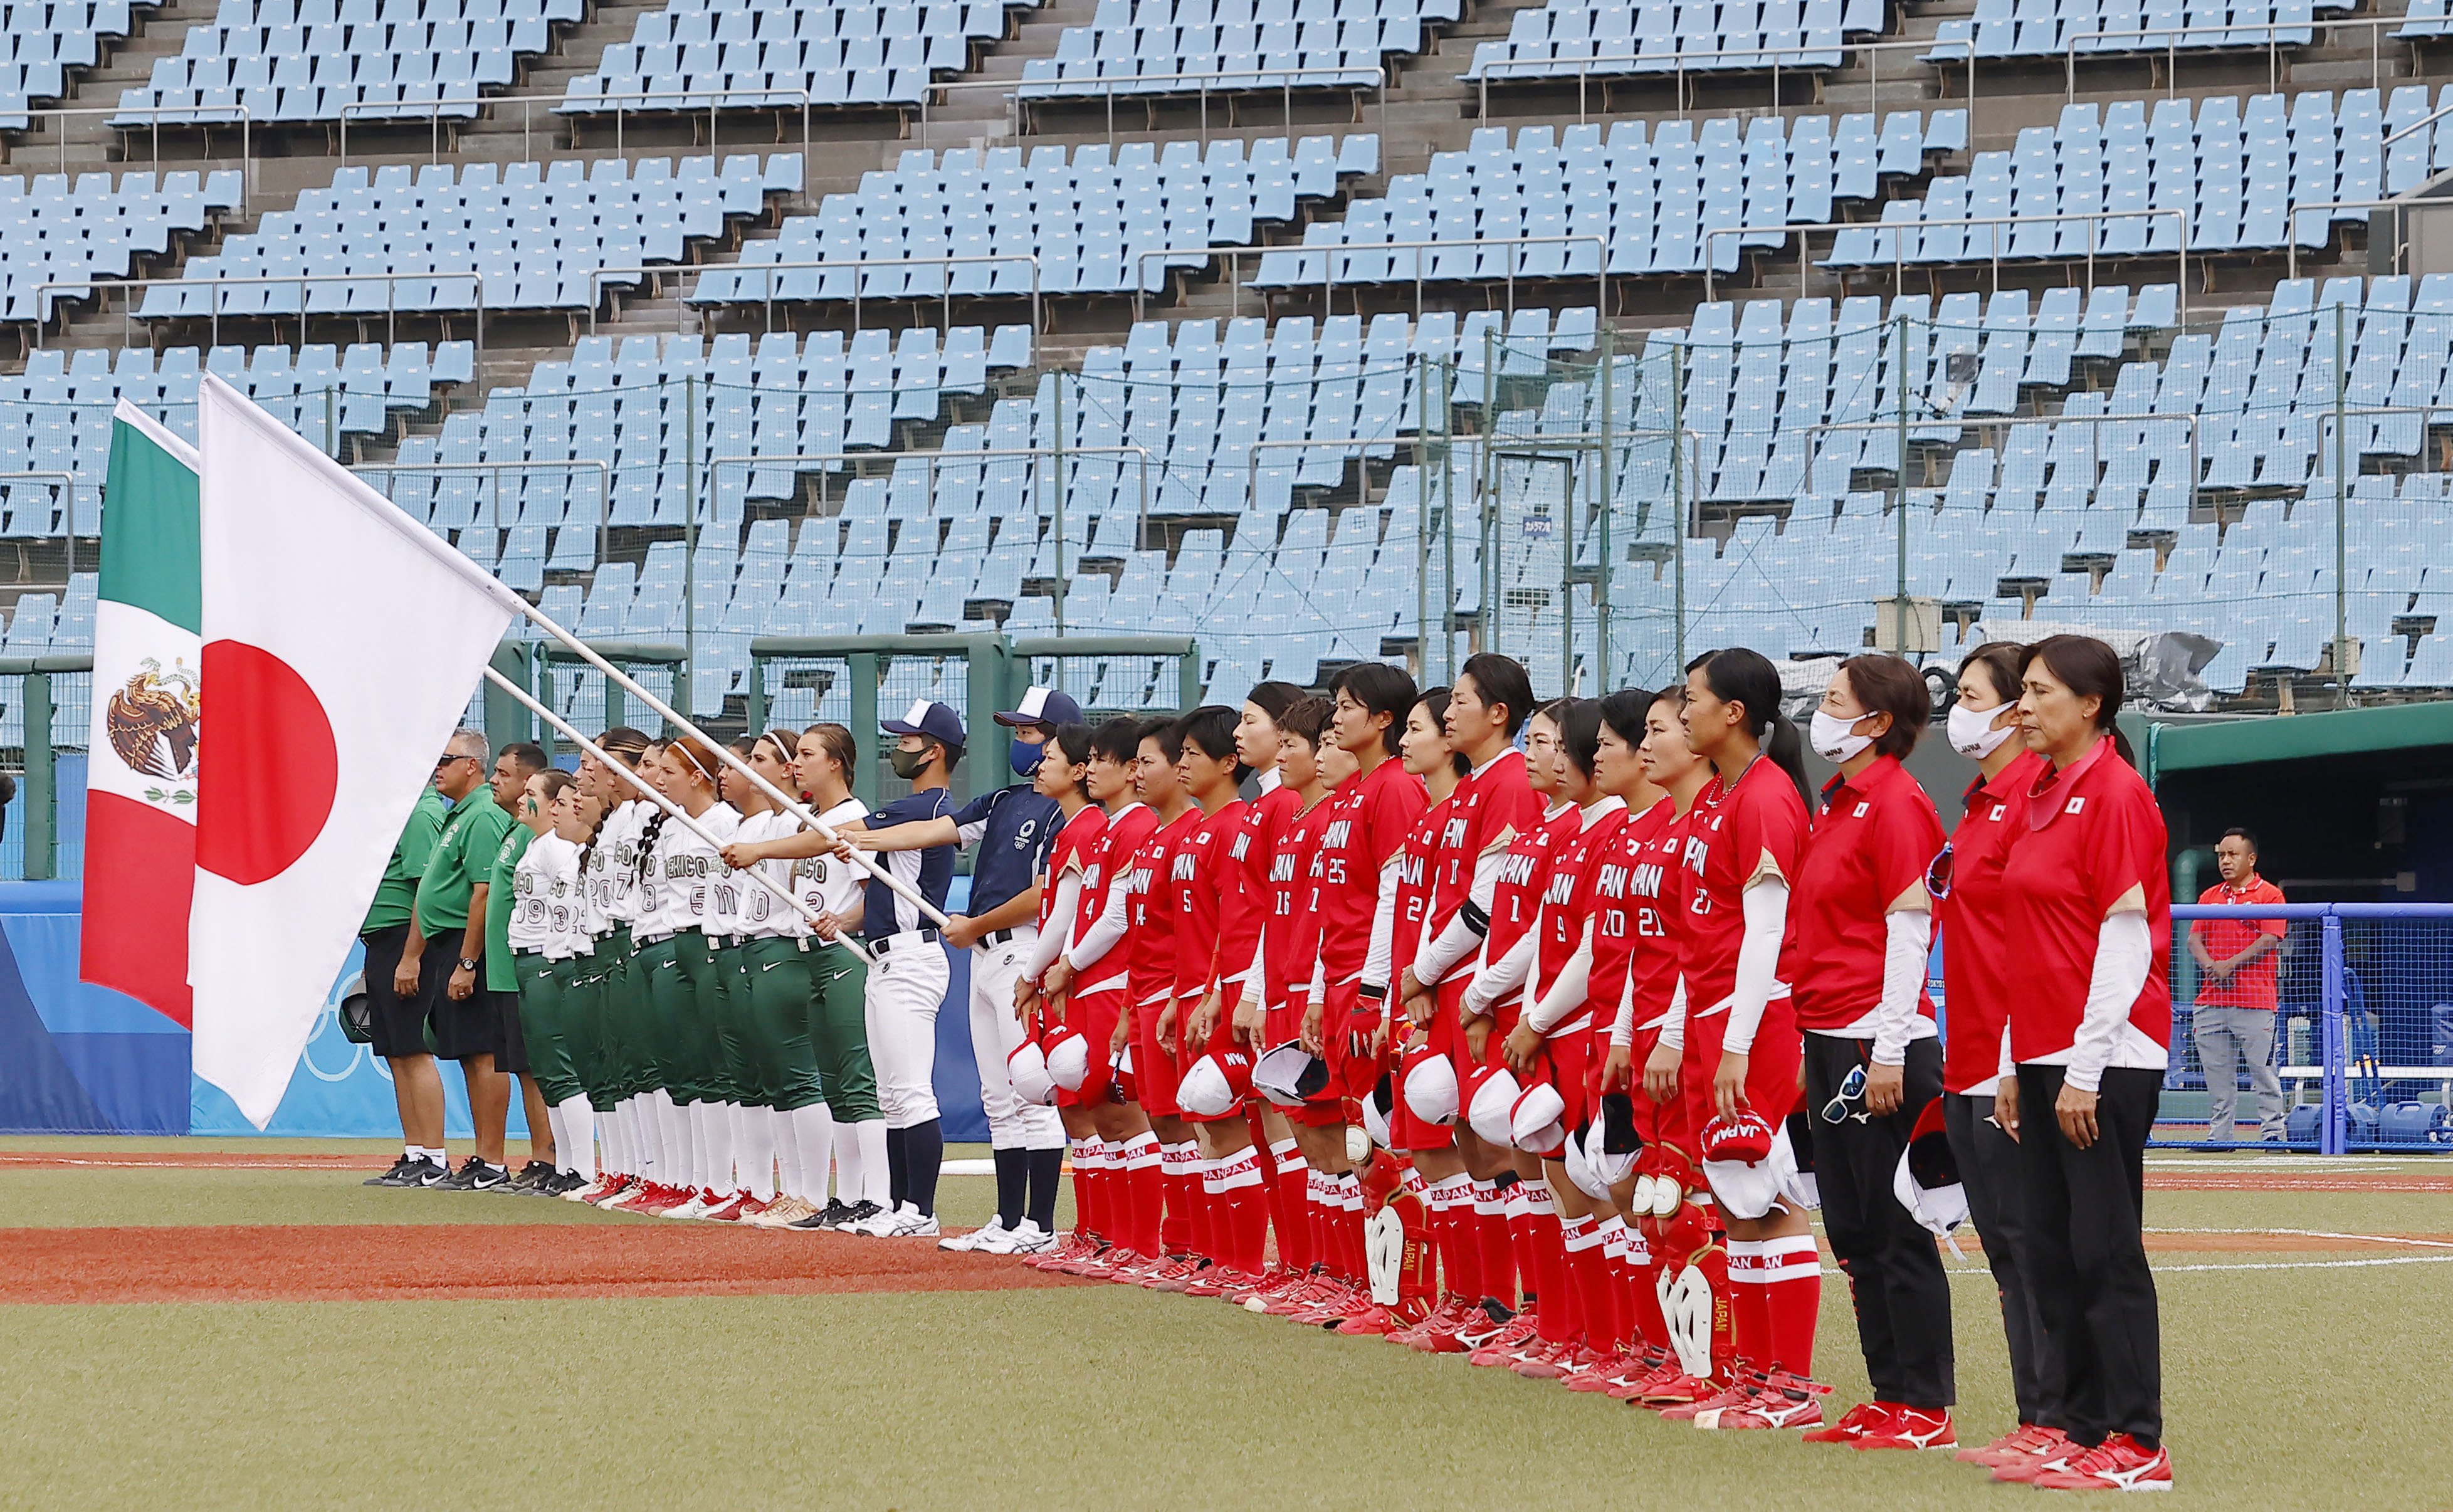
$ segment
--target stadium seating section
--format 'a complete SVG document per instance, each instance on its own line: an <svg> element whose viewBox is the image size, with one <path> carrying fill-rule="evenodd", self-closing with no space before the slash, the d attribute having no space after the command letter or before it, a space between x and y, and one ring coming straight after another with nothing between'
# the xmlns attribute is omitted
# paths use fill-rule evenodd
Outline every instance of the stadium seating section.
<svg viewBox="0 0 2453 1512"><path fill-rule="evenodd" d="M1161 631L1197 636L1215 692L1431 647L1445 611L1555 686L1663 681L1682 641L1824 658L1868 645L1902 583L1944 620L1934 659L2006 622L2201 635L2217 648L2201 676L2225 696L2329 669L2337 584L2362 690L2453 689L2453 587L2440 562L2453 479L2453 274L2404 270L2369 240L2370 205L2453 171L2447 0L2380 11L2332 0L1981 0L1945 17L1866 0L1539 0L1466 11L1457 0L1106 0L1040 24L1007 0L685 0L588 11L576 0L227 0L182 30L136 27L126 0L9 6L0 131L131 44L110 168L42 172L49 137L0 181L0 309L25 337L0 389L0 531L30 564L96 530L113 404L125 397L190 434L200 373L225 375L555 617L603 641L695 645L694 712L738 713L756 634ZM78 649L90 640L92 575L27 568L0 636L0 655ZM1151 110L976 117L874 126L977 70L1029 102L1144 99ZM311 124L259 158L251 201L225 139L190 131L141 169L158 106L189 123ZM560 101L510 149L485 97L548 65ZM1123 656L1088 673L1101 707L1173 704L1173 675ZM778 719L850 716L842 678L764 684ZM343 114L401 129L347 161L319 155ZM1383 131L1363 129L1384 70L1402 72ZM1196 139L1190 95L1271 94L1205 114ZM805 161L793 117L805 102L827 116ZM127 302L98 298L113 281L164 278ZM0 748L22 737L20 710L0 697ZM1865 41L1884 42L1880 91L1866 90ZM1807 70L1772 103L1752 76Z"/></svg>

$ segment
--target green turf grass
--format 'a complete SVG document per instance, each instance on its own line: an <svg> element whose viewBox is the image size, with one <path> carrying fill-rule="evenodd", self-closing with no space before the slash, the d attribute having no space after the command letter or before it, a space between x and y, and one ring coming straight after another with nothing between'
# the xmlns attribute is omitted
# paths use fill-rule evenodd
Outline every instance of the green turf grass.
<svg viewBox="0 0 2453 1512"><path fill-rule="evenodd" d="M0 1345L13 1365L0 1390L10 1502L33 1507L362 1504L430 1507L651 1506L1288 1508L1301 1507L1705 1509L1749 1499L1821 1512L2039 1504L1943 1456L1866 1456L1770 1436L1699 1434L1605 1401L1176 1297L1104 1288L1012 1294L591 1302L0 1308ZM2169 1427L2182 1483L2169 1507L2420 1509L2445 1505L2453 1461L2434 1420L2442 1357L2423 1343L2453 1332L2453 1289L2435 1268L2178 1274L2164 1281ZM2005 1426L2001 1355L1989 1289L1973 1277L1959 1284L1962 1390L1970 1431ZM1825 1372L1843 1396L1863 1389L1841 1286L1825 1287Z"/></svg>

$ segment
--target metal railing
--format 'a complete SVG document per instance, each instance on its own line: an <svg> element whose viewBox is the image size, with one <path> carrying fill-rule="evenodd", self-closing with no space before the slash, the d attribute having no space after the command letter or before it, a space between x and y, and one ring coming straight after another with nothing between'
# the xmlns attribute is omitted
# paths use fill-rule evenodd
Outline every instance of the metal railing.
<svg viewBox="0 0 2453 1512"><path fill-rule="evenodd" d="M19 711L24 742L23 777L19 786L23 818L13 836L22 857L21 876L29 880L46 880L59 875L61 831L59 810L56 677L85 675L90 687L92 660L90 652L0 658L0 678L19 677ZM78 729L72 748L82 745L85 731ZM81 866L71 868L71 874L81 874Z"/></svg>
<svg viewBox="0 0 2453 1512"><path fill-rule="evenodd" d="M25 470L0 471L0 486L17 482L56 482L63 489L60 533L64 550L64 576L59 587L65 590L68 577L75 572L75 492L80 484L74 475L65 470L30 469ZM51 585L27 584L22 587L38 590Z"/></svg>
<svg viewBox="0 0 2453 1512"><path fill-rule="evenodd" d="M771 108L786 111L797 97L801 118L801 146L804 174L808 172L811 145L811 96L806 89L620 91L578 98L583 101L710 100L705 110L708 118L708 153L717 152L718 102L728 97L778 102ZM371 115L379 111L413 123L422 109L429 126L430 154L440 161L442 110L471 104L466 101L399 102L357 101L341 106L337 151L343 167L349 163L349 128L352 113ZM539 104L568 105L574 102L569 95L481 95L474 103L481 110L515 104L521 106L522 158L532 161L532 107ZM625 156L625 109L613 109L615 124L614 155ZM603 112L558 109L549 113L572 118L571 149L578 149L577 117ZM696 115L697 106L639 113Z"/></svg>
<svg viewBox="0 0 2453 1512"><path fill-rule="evenodd" d="M2165 36L2167 98L2177 97L2177 62L2182 51L2204 53L2236 50L2237 44L2224 42L2182 49L2178 40L2182 35L2264 33L2269 74L2266 93L2279 91L2281 81L2279 56L2283 32L2307 32L2349 29L2367 29L2371 39L2371 88L2382 88L2381 29L2406 24L2410 17L2399 15L2323 20L2305 18L2295 21L2230 22L2218 26L2146 27L2095 30L2071 33L2064 48L2065 99L2075 102L2075 58L2083 51L2095 57L2150 55L2152 49L2081 49L2083 41L2120 37ZM2290 46L2305 45L2296 39Z"/></svg>
<svg viewBox="0 0 2453 1512"><path fill-rule="evenodd" d="M2407 241L2405 212L2429 209L2453 210L2453 199L2431 200L2406 196L2399 198L2294 202L2285 209L2289 222L2285 240L2286 278L2296 279L2300 242L2296 221L2303 212L2346 209L2394 209L2396 229L2389 271L2399 275ZM2332 224L2336 217L2327 216L2327 241L2330 245ZM2373 248L2370 267L2373 270Z"/></svg>
<svg viewBox="0 0 2453 1512"><path fill-rule="evenodd" d="M299 321L300 346L307 345L308 323L316 313L351 320L367 313L342 309L308 310L302 288L313 284L384 282L386 292L387 345L396 344L399 310L394 295L400 282L453 284L466 280L477 289L474 304L437 313L471 310L474 318L473 370L482 385L485 369L485 276L474 270L463 272L290 273L233 276L222 274L129 279L45 281L35 287L38 313L45 314L43 296L53 290L71 290L88 294L165 287L227 288L301 285L302 296L298 311L244 311L231 317L257 316L271 320L293 317ZM123 346L132 344L132 321L189 318L189 310L150 315L134 309L132 300L123 312ZM211 345L220 346L221 300L216 295L209 311ZM34 347L43 347L45 325L38 318Z"/></svg>
<svg viewBox="0 0 2453 1512"><path fill-rule="evenodd" d="M1326 74L1332 82L1308 88L1333 90L1341 87L1373 90L1377 98L1385 151L1386 95L1390 76L1388 67L1348 68L1317 65L1288 68L1265 68L1032 81L970 81L931 88L996 88L1007 90L1009 121L1022 130L1037 129L1030 108L1033 101L1105 99L1107 133L1111 144L1115 135L1114 106L1119 86L1154 83L1199 83L1199 90L1147 91L1127 89L1122 92L1152 99L1179 98L1186 92L1198 92L1201 140L1207 149L1210 84L1240 78L1263 81L1244 90L1221 89L1220 94L1264 92L1273 88L1281 94L1286 130L1292 132L1292 96L1300 78ZM927 99L924 93L920 123L927 128ZM1103 85L1104 90L1076 92L1075 86ZM1354 84L1355 75L1373 74L1370 84ZM1046 90L1047 93L1028 94L1029 90Z"/></svg>
<svg viewBox="0 0 2453 1512"><path fill-rule="evenodd" d="M1608 71L1604 79L1636 78L1674 71L1678 117L1685 120L1689 109L1686 61L1721 58L1770 59L1773 109L1780 107L1781 56L1830 52L1865 52L1869 58L1868 109L1879 105L1879 60L1884 51L1931 49L1935 44L1923 40L1881 40L1791 49L1714 50L1709 51L1600 53L1579 58L1500 60L1484 66L1479 77L1479 115L1488 118L1491 70L1522 70L1514 76L1527 81L1558 77L1558 64L1578 64L1579 124L1586 120L1586 89L1594 65L1609 63L1670 63L1671 69L1632 69ZM1976 61L1972 50L1965 60L1967 110L1971 142L1974 138ZM1799 71L1819 75L1828 70L1811 65L1790 65ZM1699 70L1720 76L1752 70Z"/></svg>
<svg viewBox="0 0 2453 1512"><path fill-rule="evenodd" d="M564 473L575 470L593 470L598 477L595 561L609 561L609 503L611 466L597 459L572 458L560 460L510 460L477 462L378 462L358 464L349 469L362 476L371 474L427 473L441 477L463 472L480 472L491 474L491 518L489 528L502 532L502 478L505 471Z"/></svg>
<svg viewBox="0 0 2453 1512"><path fill-rule="evenodd" d="M1809 254L1805 232L1857 230L1892 235L1895 282L1904 288L1905 234L1920 234L1930 229L1992 227L1990 259L1994 289L1998 293L2003 250L1998 228L2168 217L2181 222L2181 234L2176 250L2179 319L2186 324L2188 286L2187 266L2192 230L2187 212L2172 208L2150 208L2134 209L2059 212L2044 214L1960 217L1892 222L1785 223L1704 229L1703 246L1706 302L1716 299L1716 272L1710 252L1717 237L1798 232L1802 287ZM2088 287L2093 288L2097 251L2092 234L2084 259ZM1832 271L1844 274L1848 269L1835 268ZM1962 258L1949 261L1964 263L1974 259Z"/></svg>
<svg viewBox="0 0 2453 1512"><path fill-rule="evenodd" d="M797 260L757 264L702 265L693 269L701 275L718 271L745 275L755 271L764 274L766 321L770 329L773 322L774 273L842 269L863 269L900 267L943 267L950 270L956 266L1027 264L1031 271L1031 327L1034 331L1044 329L1041 260L1036 253L965 253L919 257ZM851 298L855 329L861 328L863 300L939 297L943 301L947 325L951 326L952 279L948 275L945 288L934 296L927 294L898 296L866 295L862 289L865 279L855 277ZM590 274L590 334L594 333L598 281L605 274L669 273L692 270L682 265L669 264L598 269ZM695 285L691 294L678 302L686 309L698 303ZM983 298L1008 297L982 290L963 297ZM742 304L748 301L720 300L704 302L715 306Z"/></svg>
<svg viewBox="0 0 2453 1512"><path fill-rule="evenodd" d="M59 133L60 169L63 174L69 172L67 117L144 115L150 117L151 162L158 172L160 166L160 130L164 115L192 117L202 112L199 107L61 107L30 109L16 112L33 120L59 118L64 122ZM255 165L251 146L252 114L243 106L231 107L241 129L242 216L250 214ZM170 124L207 126L229 123L182 120ZM223 112L217 108L211 112L217 115Z"/></svg>
<svg viewBox="0 0 2453 1512"><path fill-rule="evenodd" d="M1468 253L1480 249L1525 246L1589 243L1595 246L1598 313L1608 315L1607 237L1588 232L1482 238L1461 241L1419 240L1312 246L1275 246L1182 247L1142 250L1134 254L1135 320L1144 319L1147 261L1152 258L1225 256L1229 259L1230 318L1240 310L1240 268L1243 257L1283 254L1299 259L1313 256L1322 258L1324 299L1333 302L1338 258L1374 257L1401 250L1415 250L1416 313L1420 315L1426 278L1422 249ZM1505 279L1506 308L1513 312L1516 273L1512 256ZM1396 279L1359 279L1348 276L1348 287L1403 281ZM1308 287L1310 281L1298 273L1286 288Z"/></svg>

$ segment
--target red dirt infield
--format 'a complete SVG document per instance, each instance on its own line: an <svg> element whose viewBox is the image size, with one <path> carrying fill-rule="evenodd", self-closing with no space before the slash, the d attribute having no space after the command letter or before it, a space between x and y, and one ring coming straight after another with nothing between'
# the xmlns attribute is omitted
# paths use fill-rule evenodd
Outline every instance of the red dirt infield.
<svg viewBox="0 0 2453 1512"><path fill-rule="evenodd" d="M420 1300L517 1300L999 1290L1077 1284L1007 1259L943 1252L930 1243L744 1229L732 1224L568 1224L226 1225L0 1229L0 1303L76 1303Z"/></svg>

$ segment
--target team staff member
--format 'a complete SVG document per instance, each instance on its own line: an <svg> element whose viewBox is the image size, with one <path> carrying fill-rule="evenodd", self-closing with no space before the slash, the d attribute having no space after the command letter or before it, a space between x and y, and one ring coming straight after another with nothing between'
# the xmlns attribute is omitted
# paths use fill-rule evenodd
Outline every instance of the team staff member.
<svg viewBox="0 0 2453 1512"><path fill-rule="evenodd" d="M404 1136L404 1153L388 1171L364 1184L393 1186L431 1186L450 1175L445 1143L445 1104L442 1084L427 1042L423 998L397 991L396 969L411 927L416 890L451 806L432 785L421 793L394 846L360 930L364 949L363 979L369 1004L371 1051L387 1061ZM443 777L443 764L437 764L437 782Z"/></svg>
<svg viewBox="0 0 2453 1512"><path fill-rule="evenodd" d="M1780 713L1779 674L1758 651L1730 647L1700 657L1687 674L1685 717L1689 747L1715 768L1691 818L1685 853L1687 908L1677 936L1687 1004L1687 1029L1681 1076L1697 1127L1750 1112L1778 1134L1797 1101L1801 1047L1787 984L1779 979L1780 950L1807 825L1806 786L1797 731ZM1744 1406L1764 1383L1751 1377L1784 1370L1808 1378L1820 1293L1820 1259L1804 1208L1780 1197L1758 1215L1739 1216L1717 1186L1714 1193L1726 1227L1733 1348L1740 1366L1716 1397L1665 1408L1664 1416L1716 1426L1720 1410Z"/></svg>
<svg viewBox="0 0 2453 1512"><path fill-rule="evenodd" d="M1067 1105L1087 1110L1098 1145L1093 1154L1107 1197L1098 1204L1109 1229L1097 1235L1106 1245L1074 1245L1075 1253L1050 1263L1068 1274L1103 1279L1147 1264L1159 1255L1164 1195L1159 1144L1140 1108L1125 1097L1117 1055L1118 1026L1129 1021L1131 951L1126 945L1129 905L1125 886L1137 850L1157 828L1156 814L1140 799L1136 783L1142 722L1121 716L1105 722L1092 733L1084 779L1091 799L1107 813L1096 850L1086 862L1073 918L1059 954L1041 976L1041 992L1052 1002L1061 1002L1066 1029L1082 1040L1086 1064L1080 1084L1063 1095Z"/></svg>
<svg viewBox="0 0 2453 1512"><path fill-rule="evenodd" d="M886 1122L890 1212L870 1220L866 1231L880 1237L938 1237L940 1229L933 1207L944 1149L939 1113L932 1084L936 1019L949 986L950 969L936 925L912 901L874 878L867 884L861 933L877 963L868 975L866 1018ZM911 792L884 806L868 823L879 828L942 818L954 812L949 777L964 753L966 730L955 711L940 702L918 701L900 719L882 722L896 745L888 757L896 776L911 783ZM920 850L891 853L883 865L943 913L954 868L953 846L944 844Z"/></svg>
<svg viewBox="0 0 2453 1512"><path fill-rule="evenodd" d="M2026 746L2050 763L2030 790L2026 832L2015 841L2003 877L2009 940L2022 988L2012 999L1996 1116L2020 1143L2040 1313L2064 1362L2068 1442L2056 1457L1997 1466L1997 1479L2026 1479L2044 1488L2133 1490L2170 1484L2173 1468L2162 1440L2159 1310L2143 1243L2143 1156L2167 1064L2171 1011L2164 949L2170 930L2165 823L2114 724L2124 692L2120 660L2105 644L2084 636L2056 635L2022 653L2020 724Z"/></svg>
<svg viewBox="0 0 2453 1512"><path fill-rule="evenodd" d="M1942 1053L1925 981L1933 934L1925 871L1943 840L1933 803L1903 766L1930 716L1930 696L1918 670L1900 656L1877 653L1848 658L1836 669L1811 723L1810 743L1839 771L1823 792L1793 889L1784 947L1803 1038L1806 1105L1826 1239L1847 1276L1873 1399L1813 1439L1870 1449L1955 1448L1955 1381L1948 1283L1931 1236L1893 1195L1895 1175L1921 1116L1943 1089ZM1776 1427L1822 1422L1815 1392L1785 1393L1722 1425Z"/></svg>
<svg viewBox="0 0 2453 1512"><path fill-rule="evenodd" d="M1013 1011L1014 990L1036 944L1041 876L1061 818L1055 802L1037 791L1032 782L1053 728L1081 719L1077 702L1063 692L1034 686L1027 690L1016 710L997 712L995 722L1010 729L1009 766L1022 782L980 795L947 816L893 827L847 830L850 844L864 850L887 852L950 846L977 847L967 911L950 917L944 935L947 945L970 950L967 1012L996 1177L997 1213L982 1230L940 1240L940 1248L967 1251L1018 1230L1036 1192L1051 1203L1061 1171L1066 1134L1053 1107L1025 1104L1013 1089L1007 1061L1021 1042L1022 1025Z"/></svg>
<svg viewBox="0 0 2453 1512"><path fill-rule="evenodd" d="M496 1070L517 1080L529 1134L530 1157L506 1189L526 1196L557 1172L556 1154L549 1132L548 1106L533 1077L520 1013L517 968L506 936L516 903L511 883L513 870L537 832L525 812L528 780L548 767L545 751L530 742L509 743L495 757L490 783L493 797L510 818L483 881L472 891L470 910L484 917L486 948L480 972L482 989L500 1016L502 1047L496 1055Z"/></svg>
<svg viewBox="0 0 2453 1512"><path fill-rule="evenodd" d="M1944 1018L1944 1073L1945 1127L1971 1217L1996 1284L2006 1339L2019 1424L1985 1445L1961 1449L1957 1458L1989 1465L2058 1452L2064 1442L2062 1361L2042 1325L2026 1242L2025 1197L2017 1146L1996 1118L1995 1100L2001 1037L2023 976L2006 936L2010 919L2003 898L2003 874L2010 847L2026 830L2027 795L2046 764L2019 739L2019 647L1990 642L1963 660L1946 728L1953 749L1978 764L1979 773L1964 793L1963 818L1926 875L1942 937L1947 1012Z"/></svg>
<svg viewBox="0 0 2453 1512"><path fill-rule="evenodd" d="M2277 1025L2279 948L2288 928L2284 919L2193 920L2188 932L2188 948L2201 972L2191 1023L2209 1090L2208 1141L2229 1143L2234 1135L2239 1064L2246 1064L2262 1142L2281 1142L2286 1133L2282 1087L2272 1062ZM2283 905L2283 892L2259 875L2256 839L2248 829L2228 829L2215 846L2221 881L2197 899L2201 905L2237 907Z"/></svg>
<svg viewBox="0 0 2453 1512"><path fill-rule="evenodd" d="M458 1172L433 1184L459 1190L489 1190L511 1181L503 1156L509 1084L494 1064L501 1047L501 1015L493 1000L479 990L485 942L485 914L470 911L471 894L487 876L510 817L495 800L487 781L489 747L484 734L465 728L451 735L433 780L434 789L452 805L419 884L410 927L394 976L394 991L422 1003L437 1054L461 1063L470 1103L476 1151Z"/></svg>

